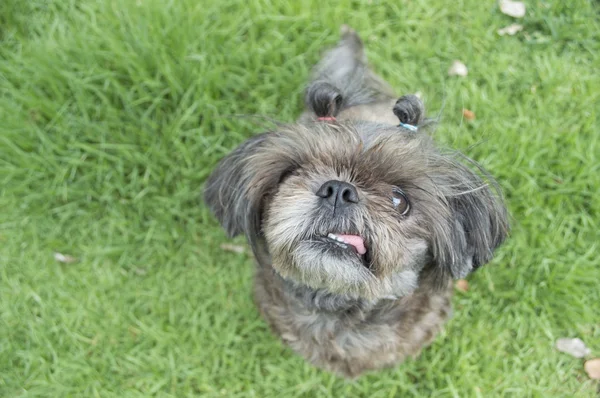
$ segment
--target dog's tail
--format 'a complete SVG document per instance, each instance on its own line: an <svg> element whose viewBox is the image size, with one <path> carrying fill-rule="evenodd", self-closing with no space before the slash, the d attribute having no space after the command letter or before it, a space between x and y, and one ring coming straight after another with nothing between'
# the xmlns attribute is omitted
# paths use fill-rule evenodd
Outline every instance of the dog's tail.
<svg viewBox="0 0 600 398"><path fill-rule="evenodd" d="M309 85L305 93L305 106L319 117L335 117L337 113L346 108L388 100L395 98L394 92L386 82L369 69L362 41L355 31L345 25L341 28L342 36L337 46L326 52L322 59L315 68Z"/></svg>

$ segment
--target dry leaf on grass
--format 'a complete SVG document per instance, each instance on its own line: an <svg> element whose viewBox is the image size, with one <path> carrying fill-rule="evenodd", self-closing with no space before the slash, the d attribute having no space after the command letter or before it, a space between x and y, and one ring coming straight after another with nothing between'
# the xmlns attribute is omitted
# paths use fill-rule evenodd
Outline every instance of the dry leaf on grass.
<svg viewBox="0 0 600 398"><path fill-rule="evenodd" d="M475 119L476 117L474 112L468 109L463 109L462 113L464 118L467 120L471 121Z"/></svg>
<svg viewBox="0 0 600 398"><path fill-rule="evenodd" d="M460 61L456 60L455 60L451 66L448 71L448 75L451 76L459 76L463 77L467 76L468 72L468 70L465 64Z"/></svg>
<svg viewBox="0 0 600 398"><path fill-rule="evenodd" d="M591 379L600 380L600 358L595 358L597 359L591 359L585 362L584 367L584 369L588 375Z"/></svg>
<svg viewBox="0 0 600 398"><path fill-rule="evenodd" d="M511 36L514 35L522 30L523 30L523 25L517 24L512 24L510 25L505 27L498 30L497 33L501 36L507 35Z"/></svg>
<svg viewBox="0 0 600 398"><path fill-rule="evenodd" d="M500 0L499 5L501 12L506 15L516 18L520 18L524 17L526 12L526 8L524 3L519 1L505 0Z"/></svg>
<svg viewBox="0 0 600 398"><path fill-rule="evenodd" d="M128 330L131 335L134 339L138 339L137 338L141 332L141 330L131 325L128 328Z"/></svg>
<svg viewBox="0 0 600 398"><path fill-rule="evenodd" d="M585 344L581 339L577 338L561 338L556 341L556 346L557 350L568 354L574 357L578 358L582 358L591 353L591 351L587 348Z"/></svg>
<svg viewBox="0 0 600 398"><path fill-rule="evenodd" d="M456 289L460 291L465 292L469 290L469 286L468 281L463 279L458 279L460 280L457 280L455 285Z"/></svg>
<svg viewBox="0 0 600 398"><path fill-rule="evenodd" d="M221 244L220 247L222 250L239 254L243 254L246 250L245 247L238 245L230 244L224 243L226 244Z"/></svg>
<svg viewBox="0 0 600 398"><path fill-rule="evenodd" d="M54 255L55 260L62 263L69 264L73 263L77 261L77 259L69 255L67 255L57 252L55 252Z"/></svg>

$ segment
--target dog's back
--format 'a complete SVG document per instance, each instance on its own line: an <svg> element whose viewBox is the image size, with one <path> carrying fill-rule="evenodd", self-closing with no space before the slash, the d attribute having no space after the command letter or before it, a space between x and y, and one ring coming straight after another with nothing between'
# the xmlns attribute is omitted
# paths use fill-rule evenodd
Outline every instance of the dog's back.
<svg viewBox="0 0 600 398"><path fill-rule="evenodd" d="M319 117L335 117L340 120L360 120L375 121L381 123L398 124L398 119L392 111L397 98L392 88L369 68L367 62L362 41L355 31L346 26L342 26L342 37L337 46L326 52L319 64L315 67L305 96L306 110L301 116L300 121L313 121ZM327 102L336 100L340 102L333 107Z"/></svg>

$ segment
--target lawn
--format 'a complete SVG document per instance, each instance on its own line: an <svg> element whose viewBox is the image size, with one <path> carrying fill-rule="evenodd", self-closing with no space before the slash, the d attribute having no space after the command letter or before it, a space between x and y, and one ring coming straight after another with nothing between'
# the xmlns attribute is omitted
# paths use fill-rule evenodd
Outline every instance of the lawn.
<svg viewBox="0 0 600 398"><path fill-rule="evenodd" d="M499 36L495 31L515 21L501 13L494 1L466 0L325 1L214 0L0 0L0 396L5 397L521 397L595 397L599 386L583 372L583 361L555 351L554 342L559 337L581 337L598 357L600 353L600 10L595 0L528 1L523 31L514 36ZM481 162L500 182L511 211L512 234L493 262L469 277L470 290L455 294L455 315L437 341L418 358L399 366L349 382L311 367L272 336L251 302L253 263L251 256L221 249L227 238L200 200L203 183L218 160L246 138L273 126L256 114L291 123L302 111L302 86L323 48L336 43L341 23L348 23L363 35L372 66L401 93L422 92L431 115L441 117L435 135L441 145L457 148ZM469 67L468 77L448 77L448 67L458 58ZM73 256L77 261L57 262L55 252ZM476 113L473 122L463 118L463 107Z"/></svg>

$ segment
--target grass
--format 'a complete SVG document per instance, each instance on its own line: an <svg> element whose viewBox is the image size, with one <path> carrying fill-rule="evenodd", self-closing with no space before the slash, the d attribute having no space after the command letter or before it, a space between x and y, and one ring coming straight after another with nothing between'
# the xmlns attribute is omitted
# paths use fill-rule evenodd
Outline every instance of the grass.
<svg viewBox="0 0 600 398"><path fill-rule="evenodd" d="M442 0L305 2L207 0L199 1L1 0L0 11L0 397L178 397L189 396L216 397L594 397L599 386L583 373L583 361L555 351L555 338L579 336L600 356L599 224L600 220L600 24L598 4L591 1L528 1L524 32L512 37L499 37L495 30L514 22L499 12L494 2L463 0L450 4ZM301 89L322 48L336 42L340 23L348 23L362 33L373 66L402 93L422 91L431 113L443 116L436 135L441 144L462 149L483 164L500 180L512 214L513 233L492 263L469 278L471 290L455 295L455 316L431 348L401 366L347 382L311 367L272 337L251 302L252 258L218 249L227 239L199 199L203 181L217 161L243 140L265 128L254 119L233 116L260 114L291 122L302 110ZM468 78L448 78L446 71L455 58L469 66ZM55 262L53 252L75 255L76 264ZM473 110L477 117L472 123L462 119L462 108Z"/></svg>

